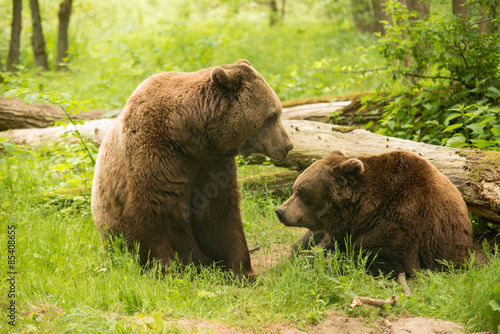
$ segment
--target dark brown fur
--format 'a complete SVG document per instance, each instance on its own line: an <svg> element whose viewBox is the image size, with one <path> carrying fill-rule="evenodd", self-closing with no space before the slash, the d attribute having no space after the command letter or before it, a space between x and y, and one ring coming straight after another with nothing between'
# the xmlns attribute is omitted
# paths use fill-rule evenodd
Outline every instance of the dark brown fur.
<svg viewBox="0 0 500 334"><path fill-rule="evenodd" d="M307 227L309 231L296 244L293 248L307 248L314 244L319 244L327 248L333 248L334 241L342 248L348 235L355 250L362 249L372 254L376 254L376 259L368 269L374 273L396 274L404 272L408 275L412 275L415 269L423 268L434 269L440 267L438 260L445 260L461 266L468 256L468 250L472 244L472 230L465 204L460 193L452 183L425 160L412 153L404 152L394 152L368 157L349 158L339 151L333 151L328 156L312 165L298 177L294 185L293 194L277 211L280 220L287 226Z"/></svg>
<svg viewBox="0 0 500 334"><path fill-rule="evenodd" d="M122 234L131 250L138 242L141 262L145 263L152 258L160 259L163 265L167 265L177 255L183 263L193 262L197 265L209 265L216 263L230 269L238 275L253 276L251 264L241 219L240 196L237 183L235 154L261 153L276 159L284 159L292 146L280 121L281 105L276 95L256 70L245 60L233 64L206 69L191 73L168 72L155 75L140 84L128 101L123 111L104 139L99 152L93 184L92 209L95 222L105 241L107 233Z"/></svg>

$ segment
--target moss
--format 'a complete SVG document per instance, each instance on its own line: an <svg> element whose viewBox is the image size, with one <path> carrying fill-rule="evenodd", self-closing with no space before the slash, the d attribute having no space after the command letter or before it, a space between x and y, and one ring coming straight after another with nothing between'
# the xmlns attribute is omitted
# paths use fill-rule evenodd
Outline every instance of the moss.
<svg viewBox="0 0 500 334"><path fill-rule="evenodd" d="M466 168L469 172L469 180L478 182L485 178L490 179L498 179L500 176L500 152L494 151L466 150L456 151L458 155L466 158Z"/></svg>
<svg viewBox="0 0 500 334"><path fill-rule="evenodd" d="M304 98L291 100L282 102L282 107L287 108L307 104L322 103L336 101L334 102L343 101L351 101L358 100L364 96L369 94L373 94L373 92L368 92L364 93L358 93L332 97L320 97Z"/></svg>
<svg viewBox="0 0 500 334"><path fill-rule="evenodd" d="M353 131L359 128L356 127L350 126L333 126L332 129L333 133L334 132L348 133Z"/></svg>

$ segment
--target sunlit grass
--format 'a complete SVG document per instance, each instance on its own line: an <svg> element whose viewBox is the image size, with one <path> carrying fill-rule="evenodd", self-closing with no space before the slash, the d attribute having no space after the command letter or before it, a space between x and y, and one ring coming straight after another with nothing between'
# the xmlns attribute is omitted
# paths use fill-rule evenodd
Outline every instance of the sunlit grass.
<svg viewBox="0 0 500 334"><path fill-rule="evenodd" d="M204 268L200 274L190 267L174 269L162 277L155 270L143 271L132 254L120 250L119 241L114 252L104 253L90 213L88 193L83 192L80 199L53 191L61 186L72 187L76 186L68 181L80 168L54 172L49 169L64 160L65 154L75 155L76 150L63 146L53 146L34 152L18 152L3 154L1 159L0 216L3 231L7 225L16 224L17 290L16 301L18 310L16 327L8 329L15 333L125 333L157 332L181 331L171 321L182 318L201 319L235 328L259 330L266 325L278 323L295 324L301 328L324 320L328 309L373 320L381 315L370 307L351 310L348 306L356 294L385 299L393 294L401 295L400 287L382 277L366 275L359 262L364 260L344 256L338 253L325 257L320 251L296 260L289 259L290 246L302 231L285 227L277 221L273 210L281 203L265 193L259 194L245 193L242 205L245 230L250 247L260 247L253 255L259 277L254 285L245 284L214 268ZM404 312L414 316L438 317L461 323L470 331L492 330L499 319L488 304L494 297L494 288L500 276L500 257L491 254L489 264L482 266L470 265L466 272L437 273L423 272L408 282L414 293L410 298L402 298L393 309L381 311L382 316L397 316ZM1 285L0 307L6 308L6 285ZM7 264L4 259L0 265L2 277L6 277ZM6 245L7 234L1 232L0 243ZM0 325L5 329L7 325L3 316Z"/></svg>

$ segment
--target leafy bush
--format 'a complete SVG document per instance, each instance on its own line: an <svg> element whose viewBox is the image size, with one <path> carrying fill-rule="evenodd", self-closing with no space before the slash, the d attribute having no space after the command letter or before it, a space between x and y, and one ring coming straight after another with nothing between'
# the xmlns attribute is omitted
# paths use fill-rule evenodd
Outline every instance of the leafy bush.
<svg viewBox="0 0 500 334"><path fill-rule="evenodd" d="M386 62L384 74L378 82L378 89L390 89L394 92L388 97L376 97L372 96L365 100L366 104L386 99L383 109L383 114L376 129L380 133L435 144L444 144L455 147L487 148L496 150L500 149L500 130L499 115L500 93L498 88L500 84L500 28L500 20L496 11L500 1L475 0L466 4L472 8L470 17L464 18L451 14L419 20L415 20L416 13L411 13L397 0L390 0L385 3L387 12L392 15L392 23L384 22L386 26L386 35L380 38L375 46ZM496 28L487 33L481 33L478 28L478 23L485 19L480 15L479 8L490 16L489 25Z"/></svg>

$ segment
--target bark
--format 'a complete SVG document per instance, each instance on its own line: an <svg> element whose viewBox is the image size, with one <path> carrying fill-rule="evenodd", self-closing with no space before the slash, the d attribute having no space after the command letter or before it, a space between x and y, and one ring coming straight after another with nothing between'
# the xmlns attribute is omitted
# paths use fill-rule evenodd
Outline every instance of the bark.
<svg viewBox="0 0 500 334"><path fill-rule="evenodd" d="M285 161L272 161L276 166L283 167L300 172L335 149L339 149L349 156L365 156L385 153L396 150L404 150L416 153L426 159L448 178L461 192L469 210L492 222L500 223L500 152L458 149L432 145L379 135L350 127L340 126L310 121L282 120L294 147ZM12 142L34 146L51 141L60 140L59 135L73 128L54 127L56 128L15 130L3 135L8 136ZM102 119L89 122L79 128L82 135L92 137L98 145L114 121L110 119ZM289 177L288 182L280 183L279 187L284 191L288 185L288 190L293 183L294 177ZM267 190L272 188L272 177L268 177L266 184ZM77 140L69 135L65 140Z"/></svg>
<svg viewBox="0 0 500 334"><path fill-rule="evenodd" d="M22 99L12 98L7 98L0 96L0 131L4 131L9 129L30 128L45 128L54 125L54 122L62 118L66 118L66 114L58 107L52 105L39 103L29 104L24 103ZM110 112L109 110L95 110L73 115L72 118L77 119L94 119L102 116Z"/></svg>
<svg viewBox="0 0 500 334"><path fill-rule="evenodd" d="M276 2L276 0L272 0L268 2L268 3L270 10L270 21L269 21L271 26L275 25L278 19L278 10Z"/></svg>
<svg viewBox="0 0 500 334"><path fill-rule="evenodd" d="M67 68L66 64L68 56L68 31L70 18L72 7L72 0L64 0L60 3L59 12L59 20L58 43L57 65L56 69L59 71L68 69Z"/></svg>
<svg viewBox="0 0 500 334"><path fill-rule="evenodd" d="M392 296L385 300L359 296L355 297L353 301L350 306L353 310L356 307L364 305L369 305L381 308L385 306L386 305L395 306L397 302L397 298L394 294Z"/></svg>
<svg viewBox="0 0 500 334"><path fill-rule="evenodd" d="M42 26L40 13L38 0L30 0L30 4L32 20L32 27L33 31L32 36L32 43L35 61L35 65L45 70L50 70L48 63L47 56L45 49L45 43L44 39Z"/></svg>
<svg viewBox="0 0 500 334"><path fill-rule="evenodd" d="M461 16L463 18L465 18L469 16L470 14L470 8L463 5L469 0L453 0L452 3L452 10L453 14Z"/></svg>
<svg viewBox="0 0 500 334"><path fill-rule="evenodd" d="M384 26L378 21L387 19L380 0L351 0L351 4L353 15L353 19L356 27L360 32L365 33L369 33L371 34L377 32L384 34L385 32Z"/></svg>
<svg viewBox="0 0 500 334"><path fill-rule="evenodd" d="M407 9L411 12L418 12L417 17L412 19L419 20L423 19L429 16L430 12L430 4L428 1L420 0L401 0L401 3L405 5Z"/></svg>
<svg viewBox="0 0 500 334"><path fill-rule="evenodd" d="M402 287L403 291L404 294L408 296L412 294L411 290L406 280L406 276L405 272L401 272L403 273L399 273L397 279L397 283Z"/></svg>
<svg viewBox="0 0 500 334"><path fill-rule="evenodd" d="M11 31L11 35L9 51L7 62L7 71L13 72L17 71L16 65L19 63L20 47L20 42L22 26L22 0L13 0L13 9Z"/></svg>

